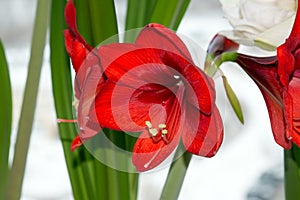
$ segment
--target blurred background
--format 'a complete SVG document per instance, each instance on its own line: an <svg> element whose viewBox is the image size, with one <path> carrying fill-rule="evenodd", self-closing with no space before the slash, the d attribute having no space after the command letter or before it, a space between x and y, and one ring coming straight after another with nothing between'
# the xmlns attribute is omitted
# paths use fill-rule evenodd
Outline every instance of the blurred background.
<svg viewBox="0 0 300 200"><path fill-rule="evenodd" d="M215 78L217 85L218 101L225 127L225 136L223 144L215 157L208 159L193 157L185 179L179 199L192 199L217 200L221 199L240 200L279 200L284 199L283 192L283 150L274 142L266 107L258 89L251 79L233 63L223 64L222 68L239 99L243 109L245 121L244 125L240 124L226 98L224 92L220 77ZM48 45L45 50L44 62L39 92L38 103L35 116L35 122L30 144L22 195L22 199L29 200L72 199L72 194L61 145L57 131L51 85L51 78L49 60L49 49ZM13 151L16 129L18 123L26 78L30 51L31 37L35 13L36 0L0 0L0 37L4 45L10 69L10 73L13 90L13 133L11 141L11 151ZM205 51L210 40L219 31L232 29L223 15L219 0L192 0L178 30L178 31L196 42ZM139 200L158 199L167 173L167 168L157 172L141 174L140 181ZM114 0L117 4L117 13L120 24L119 28L123 30L125 20L126 0ZM245 52L263 54L260 50L253 48L241 48Z"/></svg>

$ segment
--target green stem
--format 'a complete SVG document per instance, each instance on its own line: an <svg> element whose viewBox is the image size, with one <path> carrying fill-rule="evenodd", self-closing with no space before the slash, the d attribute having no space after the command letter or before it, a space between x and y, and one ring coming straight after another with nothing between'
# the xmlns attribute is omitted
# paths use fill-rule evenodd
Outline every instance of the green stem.
<svg viewBox="0 0 300 200"><path fill-rule="evenodd" d="M161 199L176 200L177 200L184 180L185 175L191 159L193 154L189 154L191 153L185 151L184 147L180 144L177 149L174 158L178 158L178 159L173 162L169 170L169 172L161 195Z"/></svg>
<svg viewBox="0 0 300 200"><path fill-rule="evenodd" d="M49 10L51 0L39 0L37 6L34 29L33 34L32 40L31 55L29 64L28 73L24 96L17 134L17 138L15 146L14 157L12 167L9 174L9 178L8 187L6 195L6 199L20 199L23 180L29 145L36 103L41 70L43 58L43 54L45 45L46 34L48 25L48 21L50 9Z"/></svg>
<svg viewBox="0 0 300 200"><path fill-rule="evenodd" d="M238 53L236 52L225 52L215 57L213 57L213 56L209 54L206 56L205 65L205 71L208 75L212 77L220 67L223 62L231 61L235 61L237 59Z"/></svg>
<svg viewBox="0 0 300 200"><path fill-rule="evenodd" d="M284 151L284 155L285 183L285 199L287 200L291 200L300 199L300 148L295 145L293 145L293 146L290 150L286 150Z"/></svg>

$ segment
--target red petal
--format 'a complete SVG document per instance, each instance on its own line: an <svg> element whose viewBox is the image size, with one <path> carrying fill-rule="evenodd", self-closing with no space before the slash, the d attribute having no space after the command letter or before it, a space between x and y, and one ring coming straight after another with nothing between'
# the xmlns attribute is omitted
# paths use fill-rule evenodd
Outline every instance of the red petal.
<svg viewBox="0 0 300 200"><path fill-rule="evenodd" d="M286 134L286 128L284 123L285 119L284 118L283 107L282 102L278 102L278 100L273 97L270 93L266 91L261 87L259 87L261 92L262 93L267 106L270 120L273 134L274 136L275 141L281 146L286 149L292 148L291 147L291 142L287 139Z"/></svg>
<svg viewBox="0 0 300 200"><path fill-rule="evenodd" d="M73 32L77 32L76 17L76 10L74 4L72 0L69 0L66 5L64 13L65 17L66 23L69 29Z"/></svg>
<svg viewBox="0 0 300 200"><path fill-rule="evenodd" d="M114 52L118 55L111 54L109 56L107 51L106 54L108 58L111 55L116 58L106 69L105 73L110 80L117 83L121 83L132 87L139 88L144 85L152 84L152 86L156 85L159 87L149 88L152 90L157 90L162 88L157 85L170 86L174 85L178 82L174 77L175 74L170 72L170 70L174 70L170 67L166 65L162 62L161 55L165 53L164 51L157 49L135 49L137 50L130 51L124 54L121 54L117 51ZM109 46L105 49L114 48L114 46ZM118 47L122 48L123 44ZM146 90L148 88L143 88ZM124 46L127 48L127 45Z"/></svg>
<svg viewBox="0 0 300 200"><path fill-rule="evenodd" d="M178 144L179 142L180 136L178 133L176 136L170 143L166 145L163 140L158 141L160 142L154 143L152 138L149 135L148 131L143 131L143 132L135 143L132 156L132 161L133 163L136 167L139 172L147 171L157 166L161 163L173 152L175 148Z"/></svg>
<svg viewBox="0 0 300 200"><path fill-rule="evenodd" d="M212 114L208 116L198 111L194 106L188 105L185 115L186 116L185 125L185 129L182 136L183 143L185 147L190 153L202 156L209 157L214 156L217 152L222 142L223 138L223 126L221 118L218 110L215 105Z"/></svg>
<svg viewBox="0 0 300 200"><path fill-rule="evenodd" d="M208 54L213 56L214 58L219 55L225 52L236 51L238 50L239 46L239 44L229 39L222 35L218 34L217 33L211 41L208 47L207 52Z"/></svg>
<svg viewBox="0 0 300 200"><path fill-rule="evenodd" d="M295 59L293 54L292 56L292 49L289 49L288 44L286 43L277 48L278 66L278 75L279 73L281 83L282 83L286 88L289 82L290 76L294 70L295 64ZM294 40L293 42L295 42Z"/></svg>
<svg viewBox="0 0 300 200"><path fill-rule="evenodd" d="M67 52L69 55L72 61L73 67L76 73L77 72L78 72L83 62L87 55L88 55L89 51L82 43L78 41L78 39L72 36L68 30L66 30L64 31L65 39L65 43Z"/></svg>
<svg viewBox="0 0 300 200"><path fill-rule="evenodd" d="M85 82L88 77L93 79L93 84L91 84L90 83L89 88L93 87L93 89L95 89L99 81L102 79L103 75L103 69L102 69L100 64L99 63L99 56L98 58L95 54L95 50L92 50L94 51L88 53L82 62L79 69L76 74L75 81L75 92L76 98L80 99L80 98ZM93 71L93 73L90 72Z"/></svg>
<svg viewBox="0 0 300 200"><path fill-rule="evenodd" d="M277 101L282 102L282 87L279 81L279 78L277 70L277 58L275 57L265 57L263 58L247 56L248 55L239 54L237 59L237 63L245 70L256 83L258 87L259 87L266 92L275 99L277 99Z"/></svg>
<svg viewBox="0 0 300 200"><path fill-rule="evenodd" d="M96 65L89 67L87 71L86 79L84 79L82 93L79 100L78 111L78 120L80 131L80 137L84 140L86 140L92 137L99 132L102 128L98 123L94 107L95 107L95 98L97 94L102 88L105 82L100 72L102 70Z"/></svg>
<svg viewBox="0 0 300 200"><path fill-rule="evenodd" d="M79 135L77 135L73 140L71 144L71 151L73 151L77 149L78 148L83 144Z"/></svg>
<svg viewBox="0 0 300 200"><path fill-rule="evenodd" d="M283 88L279 80L279 76L278 76L276 63L278 62L276 57L263 58L259 58L242 55L240 54L238 57L237 61L241 66L250 76L255 82L259 88L263 96L267 106L268 111L273 133L276 142L282 147L287 149L291 147L291 142L287 139L286 134L286 128L284 122L283 103L282 94Z"/></svg>
<svg viewBox="0 0 300 200"><path fill-rule="evenodd" d="M288 89L288 93L291 99L290 104L286 104L285 110L289 110L291 111L286 118L286 123L292 128L292 132L291 137L293 142L298 146L300 146L300 95L299 91L300 87L300 71L299 70L295 71L294 76L290 82L289 85Z"/></svg>
<svg viewBox="0 0 300 200"><path fill-rule="evenodd" d="M67 52L71 58L74 70L78 72L83 62L90 51L92 51L92 48L87 44L83 38L79 33L77 29L76 20L76 11L73 2L69 0L66 5L64 15L65 13L65 17L67 25L69 29L64 31L65 39L65 44Z"/></svg>
<svg viewBox="0 0 300 200"><path fill-rule="evenodd" d="M172 52L173 53L178 54L186 59L190 62L192 63L193 62L190 54L186 46L180 38L171 30L163 26L163 25L152 23L143 28L143 29L138 36L136 40L136 44L142 45L143 47L150 48L156 48Z"/></svg>
<svg viewBox="0 0 300 200"><path fill-rule="evenodd" d="M71 35L75 38L81 43L90 51L93 49L87 44L83 38L79 33L77 28L76 19L76 10L74 4L72 0L69 0L66 5L64 12L65 20Z"/></svg>
<svg viewBox="0 0 300 200"><path fill-rule="evenodd" d="M117 84L117 85L109 81L104 85L102 90L96 98L95 105L95 109L99 123L105 127L117 130L130 131L140 131L144 129L146 121L158 121L154 119L157 117L162 118L160 117L166 116L165 111L165 107L169 105L168 101L173 95L171 91L167 89L154 92L148 92ZM164 119L159 119L162 121Z"/></svg>
<svg viewBox="0 0 300 200"><path fill-rule="evenodd" d="M192 104L206 114L210 114L212 111L212 106L215 100L215 94L214 85L212 79L205 74L201 69L193 65L186 60L182 57L178 56L178 55L168 52L163 55L163 62L167 65L178 71L181 78L186 88L186 93L187 101Z"/></svg>

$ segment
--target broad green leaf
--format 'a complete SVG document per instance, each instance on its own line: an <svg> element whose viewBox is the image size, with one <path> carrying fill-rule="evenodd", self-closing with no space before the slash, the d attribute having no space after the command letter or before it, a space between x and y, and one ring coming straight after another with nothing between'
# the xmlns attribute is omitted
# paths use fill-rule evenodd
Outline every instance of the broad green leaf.
<svg viewBox="0 0 300 200"><path fill-rule="evenodd" d="M146 25L150 22L150 18L152 15L153 10L157 0L128 0L127 8L126 25L125 29L126 31L144 27ZM132 32L127 32L125 35L125 41L128 42L134 42L137 35L138 35L138 31L130 31Z"/></svg>
<svg viewBox="0 0 300 200"><path fill-rule="evenodd" d="M4 199L5 189L6 191L9 170L9 166L8 161L9 157L10 139L11 134L12 116L12 96L10 79L8 66L5 54L4 48L0 40L0 92L1 96L0 113L0 178L0 200Z"/></svg>
<svg viewBox="0 0 300 200"><path fill-rule="evenodd" d="M223 74L222 78L223 80L223 84L226 92L227 98L228 98L231 105L236 115L241 123L244 124L244 120L241 106L240 105L239 101L237 97L232 88L227 80L227 79Z"/></svg>
<svg viewBox="0 0 300 200"><path fill-rule="evenodd" d="M66 29L65 24L64 13L65 1L57 0L52 0L51 13L50 36L50 57L53 93L57 119L58 118L67 119L73 119L73 106L72 108L73 94L70 65L69 63L69 59L65 50L64 41L63 30ZM95 198L94 189L91 173L93 172L89 167L90 160L92 159L88 152L83 148L78 151L71 152L70 148L72 140L77 135L77 131L75 124L69 123L58 123L59 132L62 143L71 184L74 197L74 199L88 199Z"/></svg>
<svg viewBox="0 0 300 200"><path fill-rule="evenodd" d="M93 43L92 45L96 46L97 45L103 41L117 34L118 34L118 30L117 21L115 10L114 0L89 0L90 22L91 20L90 27L92 29Z"/></svg>
<svg viewBox="0 0 300 200"><path fill-rule="evenodd" d="M171 1L161 0L157 0L156 4L154 8L153 13L150 19L151 24L153 22L159 23L171 29L176 30L177 30L181 20L184 15L187 8L190 2L190 0L175 0Z"/></svg>
<svg viewBox="0 0 300 200"><path fill-rule="evenodd" d="M18 127L17 135L12 166L9 174L8 189L7 187L6 199L14 200L20 199L25 168L30 139L34 117L35 110L38 90L41 70L42 65L43 61L43 55L45 46L50 10L50 0L39 0L37 3L37 7L34 27L32 41L30 60L29 62L27 79L25 89L24 95Z"/></svg>

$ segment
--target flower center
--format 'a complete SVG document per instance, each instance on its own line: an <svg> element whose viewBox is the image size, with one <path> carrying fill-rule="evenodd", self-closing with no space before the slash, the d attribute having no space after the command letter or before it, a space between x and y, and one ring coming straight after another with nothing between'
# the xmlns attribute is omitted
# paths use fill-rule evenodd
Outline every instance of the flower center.
<svg viewBox="0 0 300 200"><path fill-rule="evenodd" d="M153 138L154 139L157 135L158 137L158 133L161 133L161 137L165 140L167 139L165 137L168 132L168 130L166 128L166 124L158 124L158 127L156 128L155 129L150 121L145 121L145 125L146 125L150 134Z"/></svg>

